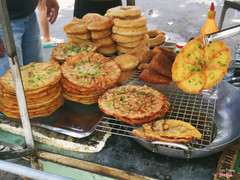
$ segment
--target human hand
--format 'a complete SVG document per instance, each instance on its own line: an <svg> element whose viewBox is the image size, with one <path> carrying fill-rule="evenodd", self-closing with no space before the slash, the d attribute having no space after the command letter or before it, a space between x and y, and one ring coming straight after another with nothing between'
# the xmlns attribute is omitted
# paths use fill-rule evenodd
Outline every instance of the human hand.
<svg viewBox="0 0 240 180"><path fill-rule="evenodd" d="M46 0L47 13L47 17L49 17L49 21L52 25L56 20L58 15L59 8L59 5L57 1L58 0Z"/></svg>
<svg viewBox="0 0 240 180"><path fill-rule="evenodd" d="M5 48L3 44L3 41L0 37L0 58L4 57Z"/></svg>

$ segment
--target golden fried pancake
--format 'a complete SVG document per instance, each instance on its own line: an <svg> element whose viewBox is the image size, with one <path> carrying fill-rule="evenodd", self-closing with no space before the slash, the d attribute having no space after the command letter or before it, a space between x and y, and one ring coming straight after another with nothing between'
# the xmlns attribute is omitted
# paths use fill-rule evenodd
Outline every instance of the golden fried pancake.
<svg viewBox="0 0 240 180"><path fill-rule="evenodd" d="M179 88L188 93L193 94L197 94L202 92L202 90L211 88L212 87L222 80L223 76L227 74L227 70L231 59L231 54L229 50L225 44L221 41L217 41L213 42L208 45L204 45L202 40L202 36L200 36L186 44L177 56L173 64L172 69L172 78L177 84Z"/></svg>
<svg viewBox="0 0 240 180"><path fill-rule="evenodd" d="M150 123L143 124L141 127L133 130L132 133L137 136L145 139L162 141L171 142L187 142L192 140L192 138L201 139L202 135L201 134L195 127L188 123L183 121L170 119L166 119L168 120L158 120L154 122Z"/></svg>
<svg viewBox="0 0 240 180"><path fill-rule="evenodd" d="M61 76L61 72L60 67L57 63L44 62L42 63L31 63L20 68L21 73L25 92L30 94L32 93L30 92L35 93L34 91L38 92L46 89L55 84L60 80ZM11 70L8 70L5 74L5 75L0 78L0 83L4 88L6 90L14 94L15 94L14 82L12 78Z"/></svg>
<svg viewBox="0 0 240 180"><path fill-rule="evenodd" d="M143 122L150 121L158 117L161 117L168 111L170 104L165 96L156 90L150 87L144 86L134 85L130 84L132 85L128 85L117 87L110 89L99 98L98 103L101 110L108 115L113 116L125 122L130 121L127 123L131 124Z"/></svg>
<svg viewBox="0 0 240 180"><path fill-rule="evenodd" d="M93 52L96 51L97 47L96 43L90 42L85 41L87 42L77 43L62 43L58 45L59 46L53 48L51 55L51 57L55 57L53 58L60 60L65 60L69 57L83 53Z"/></svg>
<svg viewBox="0 0 240 180"><path fill-rule="evenodd" d="M96 53L82 53L81 55L73 56L66 61L61 67L62 72L63 76L69 80L72 83L80 87L86 88L90 88L95 87L101 89L107 89L110 87L114 86L117 82L120 76L121 71L118 65L113 61L109 58L107 58L100 54Z"/></svg>

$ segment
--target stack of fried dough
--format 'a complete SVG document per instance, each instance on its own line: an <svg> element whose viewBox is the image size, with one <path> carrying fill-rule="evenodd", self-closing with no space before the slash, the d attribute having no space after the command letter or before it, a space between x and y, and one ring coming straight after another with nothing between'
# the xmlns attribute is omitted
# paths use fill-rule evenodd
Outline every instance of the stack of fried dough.
<svg viewBox="0 0 240 180"><path fill-rule="evenodd" d="M143 58L142 62L138 67L138 69L142 71L139 77L139 80L142 80L147 83L156 84L167 84L171 82L172 80L172 66L176 56L175 52L163 46L157 46L152 50L146 51Z"/></svg>
<svg viewBox="0 0 240 180"><path fill-rule="evenodd" d="M84 52L88 53L89 52L95 52L97 48L97 46L96 44L92 42L89 42L85 41L87 42L78 43L74 42L70 43L62 43L57 46L53 48L51 55L51 57L50 61L57 62L61 65L62 64L65 62L68 57L72 57L71 56L80 54Z"/></svg>
<svg viewBox="0 0 240 180"><path fill-rule="evenodd" d="M60 84L61 72L59 64L57 63L43 62L45 63L31 63L20 68L24 87L28 110L29 116L30 118L43 117L50 115L62 105L62 89ZM7 116L16 119L20 119L20 114L14 86L14 81L13 81L11 72L12 71L8 70L5 75L0 78L0 111Z"/></svg>
<svg viewBox="0 0 240 180"><path fill-rule="evenodd" d="M69 37L68 42L74 42L81 43L87 41L92 41L98 44L97 52L107 55L111 55L115 53L116 53L117 49L116 50L116 45L111 36L112 31L111 29L113 24L113 20L111 18L95 13L89 13L85 15L84 15L82 19L78 19L75 17L72 19L70 23L64 26L64 31L66 32L66 36Z"/></svg>
<svg viewBox="0 0 240 180"><path fill-rule="evenodd" d="M143 16L141 16L141 8L136 6L117 6L119 7L110 8L104 16L111 17L113 20L112 35L111 35L113 39L117 44L117 48L118 54L123 54L132 49L136 47L141 43L143 43L149 46L150 46L149 42L149 38L147 34L146 34L148 29L147 28L146 23L147 25L147 19Z"/></svg>
<svg viewBox="0 0 240 180"><path fill-rule="evenodd" d="M200 139L201 139L202 135L196 128L189 123L179 120L172 119L169 119L165 120L157 120L157 121L144 124L140 127L133 130L132 132L134 135L144 139L153 140L155 140L167 142L187 142L192 141L193 138Z"/></svg>
<svg viewBox="0 0 240 180"><path fill-rule="evenodd" d="M69 38L68 42L81 42L85 40L90 40L91 36L90 37L90 32L87 27L86 23L87 22L81 19L77 19L79 18L74 17L68 24L64 26L64 31L66 32L66 36Z"/></svg>
<svg viewBox="0 0 240 180"><path fill-rule="evenodd" d="M87 24L87 28L91 31L91 37L93 42L97 43L99 47L98 46L97 52L107 55L111 55L115 53L116 53L117 49L116 50L116 45L111 36L112 31L111 30L113 23L112 19L108 17L99 15L100 14L93 13L89 13L84 16L83 17L82 19L91 22Z"/></svg>
<svg viewBox="0 0 240 180"><path fill-rule="evenodd" d="M99 53L92 52L88 53L83 53L80 55L73 56L67 59L67 61L61 66L62 76L61 82L63 87L63 95L66 99L80 103L85 104L93 104L97 102L99 97L107 90L112 87L116 85L119 79L121 72L119 65L109 58L105 57Z"/></svg>

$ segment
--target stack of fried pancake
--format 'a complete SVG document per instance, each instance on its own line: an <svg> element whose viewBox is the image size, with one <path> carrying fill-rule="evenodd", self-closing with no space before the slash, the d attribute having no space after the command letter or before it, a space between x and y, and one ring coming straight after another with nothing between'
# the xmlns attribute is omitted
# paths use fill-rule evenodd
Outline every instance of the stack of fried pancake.
<svg viewBox="0 0 240 180"><path fill-rule="evenodd" d="M43 117L50 115L62 105L62 92L61 94L62 89L60 84L61 72L59 64L57 63L43 62L45 63L31 63L20 68L24 87L28 110L29 116L30 118ZM13 118L20 119L20 115L14 86L14 82L12 78L11 70L8 70L5 75L0 78L0 111L7 116Z"/></svg>
<svg viewBox="0 0 240 180"><path fill-rule="evenodd" d="M80 55L73 56L67 59L67 61L61 66L61 70L63 75L61 81L63 88L63 95L66 99L84 104L93 104L97 102L99 97L107 90L115 86L119 79L121 72L119 65L109 58L105 57L98 53L91 52L89 53L83 53Z"/></svg>
<svg viewBox="0 0 240 180"><path fill-rule="evenodd" d="M117 46L118 54L122 54L136 47L141 43L143 43L147 45L149 45L149 38L147 34L147 25L146 27L147 19L143 16L141 16L141 8L136 6L117 6L119 7L115 7L108 10L105 16L111 17L113 20L112 35L111 35L113 39L117 44Z"/></svg>
<svg viewBox="0 0 240 180"><path fill-rule="evenodd" d="M58 45L59 46L53 48L51 55L51 57L50 61L57 62L60 64L64 63L68 57L72 57L71 56L80 54L84 52L95 52L97 48L97 46L95 43L91 42L84 41L86 42L78 43L74 42L70 43L62 43Z"/></svg>
<svg viewBox="0 0 240 180"><path fill-rule="evenodd" d="M64 30L66 33L67 37L69 37L68 42L74 42L81 43L85 41L92 41L98 44L97 52L107 55L111 55L115 53L116 53L117 49L116 50L116 45L111 36L112 31L111 28L113 24L113 22L111 18L95 13L89 13L85 15L84 15L82 19L73 18L71 22L65 26L64 25Z"/></svg>
<svg viewBox="0 0 240 180"><path fill-rule="evenodd" d="M87 27L91 32L91 37L93 41L93 42L97 43L99 47L98 46L97 52L98 52L105 55L111 55L117 52L116 45L111 36L112 31L111 30L113 23L112 19L108 17L99 15L100 14L93 13L89 13L82 17L84 18L81 19L88 21Z"/></svg>
<svg viewBox="0 0 240 180"><path fill-rule="evenodd" d="M86 25L86 21L82 20L83 19L79 19L75 17L65 26L64 27L64 31L66 32L66 36L69 38L68 42L80 42L85 40L89 40L91 38L89 30L88 30Z"/></svg>

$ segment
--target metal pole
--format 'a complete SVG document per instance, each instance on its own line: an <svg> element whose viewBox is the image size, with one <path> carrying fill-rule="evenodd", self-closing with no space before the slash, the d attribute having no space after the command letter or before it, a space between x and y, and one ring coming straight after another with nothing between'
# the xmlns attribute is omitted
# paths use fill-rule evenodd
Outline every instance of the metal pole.
<svg viewBox="0 0 240 180"><path fill-rule="evenodd" d="M23 129L26 142L28 148L34 148L34 144L32 132L30 123L29 118L28 112L25 95L23 85L19 67L15 44L14 42L12 29L11 26L7 7L6 0L0 0L0 20L4 37L6 47L9 60L10 67L12 72L13 79L15 83L15 87L16 95L20 112Z"/></svg>
<svg viewBox="0 0 240 180"><path fill-rule="evenodd" d="M15 174L17 174L21 176L27 177L36 180L68 180L72 180L72 179L65 177L57 175L42 171L34 169L20 165L4 161L0 160L0 170L1 170Z"/></svg>

